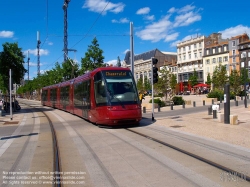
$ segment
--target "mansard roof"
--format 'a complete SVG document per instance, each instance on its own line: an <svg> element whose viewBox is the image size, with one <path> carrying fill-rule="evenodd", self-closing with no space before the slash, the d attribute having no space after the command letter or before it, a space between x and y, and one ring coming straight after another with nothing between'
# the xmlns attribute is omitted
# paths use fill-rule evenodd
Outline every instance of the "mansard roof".
<svg viewBox="0 0 250 187"><path fill-rule="evenodd" d="M136 55L134 55L134 61L140 60L144 60L143 61L151 59L151 57L155 57L156 51L160 51L157 49L153 49L155 50L151 50L147 52ZM125 56L124 62L125 61L127 65L130 65L130 51L128 51Z"/></svg>
<svg viewBox="0 0 250 187"><path fill-rule="evenodd" d="M151 57L155 57L156 52L157 50L160 51L157 49L155 49L150 51L137 55L135 55L134 58L135 62L137 60L145 60L143 61L151 59Z"/></svg>

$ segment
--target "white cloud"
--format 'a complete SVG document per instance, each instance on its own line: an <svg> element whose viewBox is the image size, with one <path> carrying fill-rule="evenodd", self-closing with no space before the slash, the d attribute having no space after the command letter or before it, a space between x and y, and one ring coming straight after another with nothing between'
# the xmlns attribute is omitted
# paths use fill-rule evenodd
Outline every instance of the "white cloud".
<svg viewBox="0 0 250 187"><path fill-rule="evenodd" d="M125 54L129 51L131 50L129 49L127 49L122 53Z"/></svg>
<svg viewBox="0 0 250 187"><path fill-rule="evenodd" d="M195 6L187 5L178 10L179 13L185 13L195 9Z"/></svg>
<svg viewBox="0 0 250 187"><path fill-rule="evenodd" d="M145 26L147 27L143 30L136 32L136 35L142 39L143 40L151 40L152 42L156 42L162 39L165 39L167 35L167 32L168 28L171 24L172 23L168 20L169 18L169 16L166 16L157 22L152 23L151 25Z"/></svg>
<svg viewBox="0 0 250 187"><path fill-rule="evenodd" d="M171 14L177 11L178 10L174 7L170 8L168 11L168 13L172 13Z"/></svg>
<svg viewBox="0 0 250 187"><path fill-rule="evenodd" d="M37 66L37 63L29 62L29 66L33 66L33 67Z"/></svg>
<svg viewBox="0 0 250 187"><path fill-rule="evenodd" d="M104 62L109 65L113 64L111 65L116 66L117 62L117 60L111 60L107 62Z"/></svg>
<svg viewBox="0 0 250 187"><path fill-rule="evenodd" d="M150 8L149 7L146 7L142 8L138 10L137 10L136 14L141 15L148 14L150 12Z"/></svg>
<svg viewBox="0 0 250 187"><path fill-rule="evenodd" d="M175 21L173 27L186 26L187 26L193 23L194 22L201 20L201 16L198 14L193 12L189 12L184 14L183 14L175 17Z"/></svg>
<svg viewBox="0 0 250 187"><path fill-rule="evenodd" d="M14 32L10 31L0 31L0 38L12 38L14 36Z"/></svg>
<svg viewBox="0 0 250 187"><path fill-rule="evenodd" d="M119 20L117 20L114 19L110 22L115 23L128 23L130 21L126 18L122 18Z"/></svg>
<svg viewBox="0 0 250 187"><path fill-rule="evenodd" d="M31 54L35 56L37 56L37 49L29 49L27 50L22 53L27 54L28 54L28 50L30 55ZM41 49L40 48L39 53L40 56L47 55L49 54L49 51L45 49Z"/></svg>
<svg viewBox="0 0 250 187"><path fill-rule="evenodd" d="M166 36L165 41L166 42L172 41L177 39L176 38L179 36L179 33L177 32Z"/></svg>
<svg viewBox="0 0 250 187"><path fill-rule="evenodd" d="M151 21L152 21L156 18L155 17L154 15L148 16L150 15L144 17L144 19Z"/></svg>
<svg viewBox="0 0 250 187"><path fill-rule="evenodd" d="M135 33L136 35L137 36L143 40L149 40L153 42L157 42L163 39L166 43L167 42L177 39L178 35L180 34L175 31L176 28L184 26L188 26L193 23L198 21L201 20L201 16L199 13L200 8L198 11L193 11L197 8L196 7L191 5L187 5L179 9L173 7L168 10L168 13L159 20L147 25L144 29L140 29L139 31ZM173 21L170 20L170 17L173 17ZM151 17L152 20L155 17ZM168 34L170 33L175 33L173 34Z"/></svg>
<svg viewBox="0 0 250 187"><path fill-rule="evenodd" d="M123 3L119 3L115 4L105 0L86 0L82 8L86 8L90 10L88 11L91 11L104 14L104 15L109 11L115 13L117 13L122 12L125 6Z"/></svg>
<svg viewBox="0 0 250 187"><path fill-rule="evenodd" d="M226 39L229 38L239 35L246 33L250 34L250 27L245 26L241 25L236 25L238 26L228 28L222 31L219 31L219 33L222 33L222 38Z"/></svg>
<svg viewBox="0 0 250 187"><path fill-rule="evenodd" d="M200 34L191 34L193 35L188 35L183 38L182 40L178 40L170 44L172 45L169 46L174 47L176 47L179 42L180 44L180 42L189 40L193 38L198 38L196 37L202 35Z"/></svg>
<svg viewBox="0 0 250 187"><path fill-rule="evenodd" d="M53 42L48 42L48 45L53 45Z"/></svg>

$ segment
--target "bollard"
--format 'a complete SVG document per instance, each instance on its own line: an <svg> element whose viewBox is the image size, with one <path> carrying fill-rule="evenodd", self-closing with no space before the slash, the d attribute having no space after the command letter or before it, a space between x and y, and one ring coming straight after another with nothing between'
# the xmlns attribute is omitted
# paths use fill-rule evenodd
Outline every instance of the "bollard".
<svg viewBox="0 0 250 187"><path fill-rule="evenodd" d="M236 99L235 104L235 106L238 106L238 101Z"/></svg>
<svg viewBox="0 0 250 187"><path fill-rule="evenodd" d="M182 108L185 108L185 101L182 106Z"/></svg>
<svg viewBox="0 0 250 187"><path fill-rule="evenodd" d="M158 112L160 112L160 105L158 103Z"/></svg>
<svg viewBox="0 0 250 187"><path fill-rule="evenodd" d="M171 110L173 110L173 104L169 105L171 106Z"/></svg>
<svg viewBox="0 0 250 187"><path fill-rule="evenodd" d="M217 110L213 110L213 119L216 119L217 117Z"/></svg>
<svg viewBox="0 0 250 187"><path fill-rule="evenodd" d="M146 113L146 107L143 107L143 113Z"/></svg>
<svg viewBox="0 0 250 187"><path fill-rule="evenodd" d="M2 105L0 105L0 116L2 116ZM2 104L2 103L1 102L1 104Z"/></svg>
<svg viewBox="0 0 250 187"><path fill-rule="evenodd" d="M241 96L241 100L243 100L243 96Z"/></svg>
<svg viewBox="0 0 250 187"><path fill-rule="evenodd" d="M203 106L205 106L205 100L203 100Z"/></svg>
<svg viewBox="0 0 250 187"><path fill-rule="evenodd" d="M220 103L222 103L222 97L220 97Z"/></svg>
<svg viewBox="0 0 250 187"><path fill-rule="evenodd" d="M212 115L212 106L209 106L208 109L208 115Z"/></svg>
<svg viewBox="0 0 250 187"><path fill-rule="evenodd" d="M193 103L193 107L196 107L196 104L194 100Z"/></svg>
<svg viewBox="0 0 250 187"><path fill-rule="evenodd" d="M247 99L249 99L249 95L247 95Z"/></svg>
<svg viewBox="0 0 250 187"><path fill-rule="evenodd" d="M212 106L214 104L214 100L212 98Z"/></svg>

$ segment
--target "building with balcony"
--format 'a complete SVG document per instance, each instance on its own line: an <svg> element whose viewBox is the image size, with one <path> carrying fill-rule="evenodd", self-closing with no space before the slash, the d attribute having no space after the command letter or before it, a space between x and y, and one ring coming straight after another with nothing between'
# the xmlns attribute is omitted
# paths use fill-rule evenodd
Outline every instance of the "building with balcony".
<svg viewBox="0 0 250 187"><path fill-rule="evenodd" d="M178 58L177 62L178 70L178 82L187 82L194 71L196 71L198 75L198 82L203 83L204 83L205 78L204 77L204 62L203 57L205 49L205 48L210 46L221 42L226 40L221 39L221 33L213 33L207 37L205 36L197 36L196 38L192 38L188 40L181 42L177 44L177 54ZM219 58L221 57L216 57Z"/></svg>
<svg viewBox="0 0 250 187"><path fill-rule="evenodd" d="M205 49L204 50L203 61L204 79L204 83L205 81L206 83L208 74L210 74L211 79L212 78L214 70L215 70L216 66L219 66L219 64L226 65L228 73L229 76L229 68L228 70L229 58L228 41L224 41L219 43L217 42L213 43L215 44L206 45Z"/></svg>
<svg viewBox="0 0 250 187"><path fill-rule="evenodd" d="M239 56L240 68L244 68L248 69L248 78L250 78L250 41L249 39L245 41L243 41L240 43L238 45Z"/></svg>
<svg viewBox="0 0 250 187"><path fill-rule="evenodd" d="M184 41L177 44L177 53L178 61L177 59L178 75L178 82L186 82L188 81L190 76L193 74L194 70L198 73L198 78L200 82L203 80L203 61L202 61L205 36L199 36L199 37Z"/></svg>
<svg viewBox="0 0 250 187"><path fill-rule="evenodd" d="M249 38L247 34L245 32L244 34L233 37L230 38L229 43L229 67L230 73L233 69L234 70L240 71L241 66L240 63L241 60L239 52L239 45L240 43L244 43L245 41L249 40Z"/></svg>

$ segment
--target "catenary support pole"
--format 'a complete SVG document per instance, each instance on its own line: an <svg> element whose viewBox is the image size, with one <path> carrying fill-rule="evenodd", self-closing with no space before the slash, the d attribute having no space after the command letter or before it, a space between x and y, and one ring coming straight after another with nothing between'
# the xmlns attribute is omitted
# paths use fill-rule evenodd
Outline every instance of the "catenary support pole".
<svg viewBox="0 0 250 187"><path fill-rule="evenodd" d="M224 123L226 124L230 124L230 86L227 82L227 84L225 84L224 89Z"/></svg>

